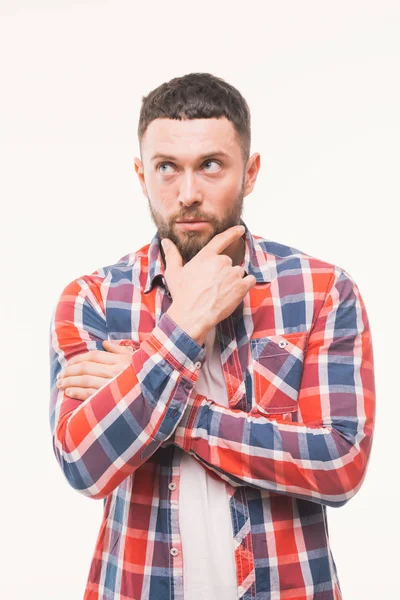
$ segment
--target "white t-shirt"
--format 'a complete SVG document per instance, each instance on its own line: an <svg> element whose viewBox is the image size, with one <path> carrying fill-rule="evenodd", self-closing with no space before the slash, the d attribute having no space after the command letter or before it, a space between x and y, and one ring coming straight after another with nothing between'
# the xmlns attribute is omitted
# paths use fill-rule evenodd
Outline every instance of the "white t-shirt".
<svg viewBox="0 0 400 600"><path fill-rule="evenodd" d="M181 533L184 583L184 600L237 600L237 584L233 534L228 494L224 480L211 477L207 468L187 452L183 452L180 465L179 520ZM222 369L219 346L214 326L205 337L206 357L195 385L195 393L203 394L218 403L228 406L228 397Z"/></svg>

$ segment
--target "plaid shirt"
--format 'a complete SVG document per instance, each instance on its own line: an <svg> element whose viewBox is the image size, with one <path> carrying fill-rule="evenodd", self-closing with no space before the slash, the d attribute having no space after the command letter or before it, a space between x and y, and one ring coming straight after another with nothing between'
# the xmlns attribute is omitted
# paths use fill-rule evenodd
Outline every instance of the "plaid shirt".
<svg viewBox="0 0 400 600"><path fill-rule="evenodd" d="M91 499L104 499L104 513L94 550L83 600L183 600L183 559L179 523L180 459L184 451L190 453L214 476L223 480L229 493L237 576L237 599L244 600L326 600L343 598L329 542L326 506L341 507L357 493L365 477L373 436L375 413L375 391L372 342L367 313L357 285L345 270L296 249L252 234L246 226L243 268L258 280L232 314L215 326L230 407L219 404L217 399L195 393L194 387L207 351L178 326L166 312L172 301L165 278L158 232L149 244L109 265L69 282L57 302L50 322L50 363L51 367L50 420L55 456L70 486ZM102 350L105 338L133 347L132 362L84 401L73 399L56 387L56 376L72 356L91 350Z"/></svg>

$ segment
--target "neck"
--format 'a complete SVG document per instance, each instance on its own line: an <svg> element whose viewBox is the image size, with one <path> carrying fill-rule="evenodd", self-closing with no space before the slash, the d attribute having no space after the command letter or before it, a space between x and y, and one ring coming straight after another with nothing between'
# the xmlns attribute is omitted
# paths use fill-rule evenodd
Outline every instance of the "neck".
<svg viewBox="0 0 400 600"><path fill-rule="evenodd" d="M244 259L245 251L245 242L242 236L239 239L226 248L223 254L229 255L232 260L232 266L241 265Z"/></svg>

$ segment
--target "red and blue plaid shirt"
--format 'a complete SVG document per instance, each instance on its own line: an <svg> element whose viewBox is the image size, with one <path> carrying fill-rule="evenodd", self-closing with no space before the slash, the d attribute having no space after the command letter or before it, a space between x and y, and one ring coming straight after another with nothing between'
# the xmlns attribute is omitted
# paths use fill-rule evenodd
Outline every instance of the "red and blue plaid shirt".
<svg viewBox="0 0 400 600"><path fill-rule="evenodd" d="M246 226L243 268L258 281L231 315L215 326L230 407L196 392L194 388L206 351L165 313L172 302L166 282L158 232L149 244L111 264L74 280L65 287L56 304L50 323L50 358L51 370L50 421L55 456L70 486L91 499L104 499L104 513L94 550L84 600L183 600L183 560L179 523L180 459L184 451L190 453L211 473L225 482L230 499L237 580L237 598L243 600L290 599L338 600L342 598L336 567L329 544L326 506L341 507L357 493L365 477L373 436L375 413L375 391L372 342L367 313L357 285L346 270L313 257L297 249L251 234ZM73 399L55 385L57 374L75 354L102 349L106 338L134 348L130 364L84 401Z"/></svg>

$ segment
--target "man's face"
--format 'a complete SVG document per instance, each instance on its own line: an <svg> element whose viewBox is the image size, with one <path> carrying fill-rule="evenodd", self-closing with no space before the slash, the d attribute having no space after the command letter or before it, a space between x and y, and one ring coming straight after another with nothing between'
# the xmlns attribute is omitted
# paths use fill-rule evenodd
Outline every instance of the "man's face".
<svg viewBox="0 0 400 600"><path fill-rule="evenodd" d="M161 238L168 237L175 243L185 263L190 260L217 234L234 225L239 224L242 213L244 196L253 188L252 184L246 187L247 171L243 162L240 145L231 122L224 118L182 120L168 119L157 119L151 122L143 136L141 148L142 162L135 158L135 167L140 179L144 193L147 198L151 216ZM189 226L178 222L187 219L200 220L204 222ZM247 163L253 163L259 155L254 155Z"/></svg>

